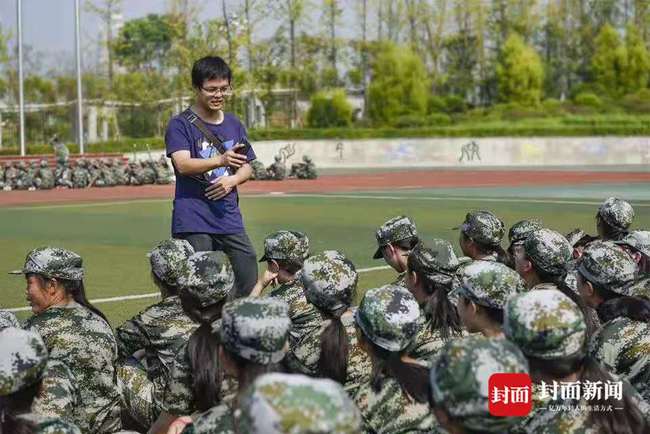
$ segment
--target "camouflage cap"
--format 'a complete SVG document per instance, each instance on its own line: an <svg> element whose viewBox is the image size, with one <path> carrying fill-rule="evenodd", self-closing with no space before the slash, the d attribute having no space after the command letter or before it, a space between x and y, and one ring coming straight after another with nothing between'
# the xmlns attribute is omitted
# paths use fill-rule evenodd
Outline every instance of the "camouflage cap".
<svg viewBox="0 0 650 434"><path fill-rule="evenodd" d="M531 291L514 296L507 302L504 313L504 333L508 339L515 343L527 356L545 360L565 359L586 352L587 335L585 319L581 310L568 296L555 289L544 289Z"/></svg>
<svg viewBox="0 0 650 434"><path fill-rule="evenodd" d="M615 244L624 245L628 246L648 257L650 257L650 231L630 231L621 241L614 241Z"/></svg>
<svg viewBox="0 0 650 434"><path fill-rule="evenodd" d="M235 281L234 273L228 257L222 251L203 251L201 252L196 252L187 259L186 265L178 278L179 286L183 292L187 293L194 297L203 308L224 299L228 296L234 285Z"/></svg>
<svg viewBox="0 0 650 434"><path fill-rule="evenodd" d="M569 243L564 236L555 231L546 228L534 231L524 240L524 249L529 259L541 270L552 275L561 275L566 273L568 264L572 257L573 248Z"/></svg>
<svg viewBox="0 0 650 434"><path fill-rule="evenodd" d="M179 280L188 259L194 252L193 248L187 240L177 239L168 239L160 242L147 255L149 258L152 272L162 281L168 285L176 288L179 284Z"/></svg>
<svg viewBox="0 0 650 434"><path fill-rule="evenodd" d="M0 366L0 396L6 396L34 384L40 380L48 359L48 353L42 338L37 333L17 328L6 328L0 332Z"/></svg>
<svg viewBox="0 0 650 434"><path fill-rule="evenodd" d="M630 289L636 277L636 264L632 258L625 252L614 244L603 242L595 242L587 246L578 262L577 271L589 281L598 285L603 286L612 291L620 295L629 296L633 295Z"/></svg>
<svg viewBox="0 0 650 434"><path fill-rule="evenodd" d="M241 415L239 422L239 431L252 434L327 434L331 433L352 434L361 433L362 421L359 410L343 389L341 385L329 379L318 379L296 374L271 373L263 375L257 379L242 398Z"/></svg>
<svg viewBox="0 0 650 434"><path fill-rule="evenodd" d="M386 350L394 352L401 351L407 347L413 340L418 330L418 322L420 314L419 306L412 294L400 286L390 284L379 288L367 290L358 308L355 312L355 320L357 325L368 339L376 345Z"/></svg>
<svg viewBox="0 0 650 434"><path fill-rule="evenodd" d="M281 230L266 237L264 241L264 254L258 262L263 262L271 259L280 260L290 260L301 261L308 257L309 253L309 240L304 233L296 231Z"/></svg>
<svg viewBox="0 0 650 434"><path fill-rule="evenodd" d="M450 285L460 264L451 244L448 241L435 238L431 240L421 240L412 251L408 253L408 265L410 270L426 275L429 280L445 285Z"/></svg>
<svg viewBox="0 0 650 434"><path fill-rule="evenodd" d="M443 408L466 429L476 432L504 432L521 421L521 418L492 416L488 410L489 396L489 378L494 373L528 373L528 362L519 349L512 343L504 339L492 339L479 335L473 335L462 339L451 340L446 343L435 360L430 373L430 380L433 401L437 407Z"/></svg>
<svg viewBox="0 0 650 434"><path fill-rule="evenodd" d="M518 244L523 243L528 235L532 232L536 230L542 229L542 224L540 221L532 219L525 219L527 220L522 220L512 225L508 233L508 237L510 244Z"/></svg>
<svg viewBox="0 0 650 434"><path fill-rule="evenodd" d="M38 274L50 278L55 278L78 281L83 279L84 275L83 262L81 257L77 254L71 251L62 248L50 247L40 247L29 252L26 258L25 263L22 269L12 271L8 274Z"/></svg>
<svg viewBox="0 0 650 434"><path fill-rule="evenodd" d="M5 310L0 309L0 330L11 327L16 328L21 328L20 323L17 318L12 312Z"/></svg>
<svg viewBox="0 0 650 434"><path fill-rule="evenodd" d="M265 298L244 298L233 301L224 306L221 319L213 323L213 329L219 326L219 334L222 345L228 350L247 360L264 365L281 362L287 350L288 336L291 324L288 314L288 306L284 301L266 296Z"/></svg>
<svg viewBox="0 0 650 434"><path fill-rule="evenodd" d="M49 165L47 160L44 159L40 161L40 166L43 167L48 167Z"/></svg>
<svg viewBox="0 0 650 434"><path fill-rule="evenodd" d="M518 273L505 265L501 263L490 261L475 261L463 268L460 278L460 284L457 292L477 304L491 308L503 309L506 302L512 295L524 291L525 287L524 283Z"/></svg>
<svg viewBox="0 0 650 434"><path fill-rule="evenodd" d="M573 247L583 238L587 235L582 229L578 228L576 228L567 234L565 237L571 246Z"/></svg>
<svg viewBox="0 0 650 434"><path fill-rule="evenodd" d="M376 232L375 236L379 247L373 255L373 259L378 259L382 257L382 248L390 243L399 241L413 237L417 237L417 233L416 226L409 217L403 216L397 216L385 222Z"/></svg>
<svg viewBox="0 0 650 434"><path fill-rule="evenodd" d="M504 223L489 211L484 211L473 211L466 214L465 221L458 227L453 229L460 229L463 233L476 242L483 243L489 245L498 245L501 241L505 232Z"/></svg>
<svg viewBox="0 0 650 434"><path fill-rule="evenodd" d="M599 207L598 214L604 221L615 229L626 230L631 224L635 215L633 208L628 202L614 197L610 197Z"/></svg>
<svg viewBox="0 0 650 434"><path fill-rule="evenodd" d="M355 296L358 279L358 275L352 262L341 253L337 251L330 250L310 257L305 261L301 275L301 279L304 287L305 295L308 301L317 307L327 312L333 312L350 306Z"/></svg>

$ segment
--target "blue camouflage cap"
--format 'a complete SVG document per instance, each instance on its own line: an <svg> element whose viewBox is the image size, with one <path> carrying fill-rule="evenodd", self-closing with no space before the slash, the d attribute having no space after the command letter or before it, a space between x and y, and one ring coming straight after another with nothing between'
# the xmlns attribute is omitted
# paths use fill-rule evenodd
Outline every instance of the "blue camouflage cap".
<svg viewBox="0 0 650 434"><path fill-rule="evenodd" d="M598 210L598 215L607 223L612 227L619 230L626 230L631 224L635 215L634 211L631 205L624 200L614 197L610 197L602 204L601 204Z"/></svg>
<svg viewBox="0 0 650 434"><path fill-rule="evenodd" d="M26 258L25 263L22 269L11 271L10 274L36 274L51 278L56 278L75 281L82 280L84 276L83 262L81 257L72 251L61 248L51 247L40 247L29 252Z"/></svg>
<svg viewBox="0 0 650 434"><path fill-rule="evenodd" d="M359 307L355 312L355 320L357 325L368 339L376 345L388 351L395 352L404 350L414 339L418 330L418 322L420 315L419 305L411 293L403 287L396 285L386 285L379 288L371 289L366 292Z"/></svg>
<svg viewBox="0 0 650 434"><path fill-rule="evenodd" d="M330 250L310 257L304 263L301 278L304 288L305 295L308 301L317 307L327 312L333 312L350 306L355 296L358 279L358 275L354 266L341 252Z"/></svg>
<svg viewBox="0 0 650 434"><path fill-rule="evenodd" d="M213 329L219 326L219 334L221 343L226 349L243 358L264 365L280 362L285 356L287 349L288 336L291 324L288 312L288 305L282 300L269 297L261 298L249 298L236 299L226 304L223 309L221 319L213 322Z"/></svg>
<svg viewBox="0 0 650 434"><path fill-rule="evenodd" d="M186 262L183 270L180 274L178 280L181 291L190 295L197 301L201 307L206 307L222 300L226 298L234 286L235 278L233 270L229 260L226 254L220 251L202 251L195 253L188 258Z"/></svg>
<svg viewBox="0 0 650 434"><path fill-rule="evenodd" d="M504 223L490 211L480 210L467 213L464 221L460 226L453 229L459 229L468 237L477 242L489 245L499 245L505 233Z"/></svg>
<svg viewBox="0 0 650 434"><path fill-rule="evenodd" d="M258 262L263 262L271 259L280 260L288 260L301 261L305 259L309 256L309 239L304 233L296 231L281 230L271 234L264 239L264 254Z"/></svg>
<svg viewBox="0 0 650 434"><path fill-rule="evenodd" d="M332 433L343 434L360 434L362 422L359 410L339 384L329 379L315 379L303 375L272 373L260 376L248 390L242 399L241 416L238 427L241 432L249 434L328 434Z"/></svg>
<svg viewBox="0 0 650 434"><path fill-rule="evenodd" d="M160 242L148 254L152 271L160 280L173 287L178 286L179 278L182 273L188 258L194 253L194 249L187 240L179 239L168 239Z"/></svg>
<svg viewBox="0 0 650 434"><path fill-rule="evenodd" d="M605 242L593 242L585 248L582 257L578 260L577 271L589 281L596 284L604 287L618 294L625 296L630 296L634 295L631 290L636 277L637 266L633 259L624 251L614 244Z"/></svg>
<svg viewBox="0 0 650 434"><path fill-rule="evenodd" d="M397 216L386 221L376 232L375 236L378 244L378 248L374 254L372 259L378 259L382 257L382 248L390 243L396 242L414 237L417 237L417 230L415 225L409 217L403 216Z"/></svg>
<svg viewBox="0 0 650 434"><path fill-rule="evenodd" d="M0 332L0 366L0 396L6 396L32 385L40 380L48 359L48 353L45 345L40 335L34 332L16 328L6 328Z"/></svg>

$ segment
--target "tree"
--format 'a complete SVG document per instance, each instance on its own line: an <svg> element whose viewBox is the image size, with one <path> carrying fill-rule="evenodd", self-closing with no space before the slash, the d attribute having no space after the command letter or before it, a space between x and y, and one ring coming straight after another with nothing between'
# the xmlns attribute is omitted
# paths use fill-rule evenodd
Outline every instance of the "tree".
<svg viewBox="0 0 650 434"><path fill-rule="evenodd" d="M113 53L114 49L113 44L113 17L120 8L122 0L102 0L104 2L96 4L92 2L87 2L86 7L89 11L97 15L103 21L106 31L105 45L107 52L107 72L110 85L112 86L114 73L113 64Z"/></svg>
<svg viewBox="0 0 650 434"><path fill-rule="evenodd" d="M408 48L386 43L379 47L372 64L372 79L368 89L369 96L368 113L371 119L378 123L386 123L394 120L397 116L408 115L422 116L426 114L428 96L430 92L428 76L422 60Z"/></svg>
<svg viewBox="0 0 650 434"><path fill-rule="evenodd" d="M617 32L611 25L605 24L601 29L595 41L595 51L592 61L592 66L595 82L602 89L611 95L620 95L624 90L624 76L627 65L627 55L625 46L623 45Z"/></svg>
<svg viewBox="0 0 650 434"><path fill-rule="evenodd" d="M150 14L145 17L127 21L121 30L114 47L115 54L119 62L133 70L149 70L160 69L165 62L172 45L175 32L169 16Z"/></svg>
<svg viewBox="0 0 650 434"><path fill-rule="evenodd" d="M623 76L623 86L626 93L635 92L648 86L648 82L650 75L650 57L647 49L639 34L638 28L630 23L627 28L625 43L626 53L627 57L626 66Z"/></svg>
<svg viewBox="0 0 650 434"><path fill-rule="evenodd" d="M351 125L353 110L347 99L344 89L337 89L332 91L324 91L318 92L312 96L310 109L307 114L307 122L310 127L322 128L331 127L345 127Z"/></svg>
<svg viewBox="0 0 650 434"><path fill-rule="evenodd" d="M526 45L518 34L512 33L506 40L501 51L496 69L499 93L499 99L506 102L512 102L524 105L535 105L539 103L542 95L543 77L543 67L540 58L533 48Z"/></svg>

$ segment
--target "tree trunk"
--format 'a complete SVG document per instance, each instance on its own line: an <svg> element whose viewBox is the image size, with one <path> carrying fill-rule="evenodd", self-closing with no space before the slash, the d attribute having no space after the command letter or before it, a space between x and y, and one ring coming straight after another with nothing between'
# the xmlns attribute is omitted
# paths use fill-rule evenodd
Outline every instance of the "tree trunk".
<svg viewBox="0 0 650 434"><path fill-rule="evenodd" d="M227 13L226 4L225 0L222 0L222 9L223 17L226 29L226 38L228 46L228 62L231 66L234 60L233 56L232 37L230 26L230 22Z"/></svg>

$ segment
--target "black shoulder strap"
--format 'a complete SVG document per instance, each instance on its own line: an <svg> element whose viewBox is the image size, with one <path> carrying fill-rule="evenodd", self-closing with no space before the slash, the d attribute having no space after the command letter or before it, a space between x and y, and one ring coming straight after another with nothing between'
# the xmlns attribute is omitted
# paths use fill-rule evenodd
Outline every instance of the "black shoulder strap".
<svg viewBox="0 0 650 434"><path fill-rule="evenodd" d="M201 132L217 149L220 154L224 154L227 150L225 148L223 144L223 139L219 137L210 131L203 121L189 108L182 113L185 117L190 123L198 128Z"/></svg>

